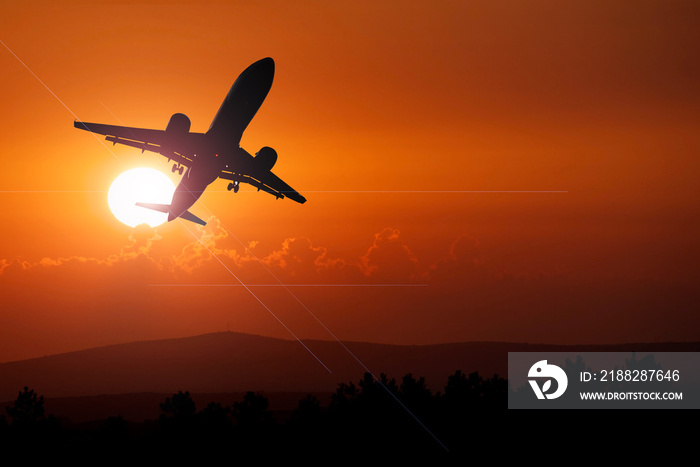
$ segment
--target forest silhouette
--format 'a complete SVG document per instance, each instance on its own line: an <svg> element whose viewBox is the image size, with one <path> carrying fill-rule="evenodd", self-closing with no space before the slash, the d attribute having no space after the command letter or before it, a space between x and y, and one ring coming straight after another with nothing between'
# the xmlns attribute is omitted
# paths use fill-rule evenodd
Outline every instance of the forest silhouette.
<svg viewBox="0 0 700 467"><path fill-rule="evenodd" d="M117 457L140 453L175 458L180 456L217 457L217 452L235 452L237 457L261 461L288 458L331 459L341 455L343 459L361 459L368 455L382 455L405 459L467 456L467 442L497 423L502 418L493 414L506 411L507 381L501 377L483 378L477 373L465 374L457 370L447 380L444 390L433 393L427 386L424 378L406 374L398 381L381 374L377 380L368 372L357 382L340 383L327 406L322 406L318 397L309 393L299 401L297 407L285 417L275 416L264 394L251 391L229 406L214 401L199 409L189 391L180 391L166 398L160 405L160 415L157 420L131 422L116 414L104 420L78 424L46 414L43 397L25 386L12 405L5 407L5 415L0 415L0 442L30 450L38 446L56 452L108 452Z"/></svg>

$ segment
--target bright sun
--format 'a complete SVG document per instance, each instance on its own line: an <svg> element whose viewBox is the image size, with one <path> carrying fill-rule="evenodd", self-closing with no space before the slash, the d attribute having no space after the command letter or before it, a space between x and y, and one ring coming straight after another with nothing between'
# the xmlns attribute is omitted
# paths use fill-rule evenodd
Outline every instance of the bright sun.
<svg viewBox="0 0 700 467"><path fill-rule="evenodd" d="M152 227L162 224L167 221L167 214L136 206L136 202L167 204L171 203L175 187L171 180L164 174L154 169L148 168L134 168L124 172L115 179L108 192L108 204L112 212L119 221L131 227L145 223Z"/></svg>

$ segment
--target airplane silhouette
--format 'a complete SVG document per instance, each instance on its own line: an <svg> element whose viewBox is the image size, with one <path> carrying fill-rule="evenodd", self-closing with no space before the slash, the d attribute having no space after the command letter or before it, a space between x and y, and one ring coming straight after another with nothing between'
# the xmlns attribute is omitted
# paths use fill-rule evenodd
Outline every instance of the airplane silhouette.
<svg viewBox="0 0 700 467"><path fill-rule="evenodd" d="M74 127L106 136L107 141L117 143L160 154L175 162L172 167L172 172L178 171L180 175L187 169L173 195L171 204L135 203L139 206L168 214L168 222L179 217L203 225L207 224L188 211L209 185L218 178L229 180L228 189L237 193L242 182L274 195L277 199L285 197L302 204L307 200L271 171L277 159L277 152L269 147L263 147L253 156L239 146L243 133L265 99L271 87L274 74L274 60L268 57L254 63L241 73L232 86L206 133L194 133L189 131L191 123L186 115L178 113L172 115L165 130L144 129L75 121Z"/></svg>

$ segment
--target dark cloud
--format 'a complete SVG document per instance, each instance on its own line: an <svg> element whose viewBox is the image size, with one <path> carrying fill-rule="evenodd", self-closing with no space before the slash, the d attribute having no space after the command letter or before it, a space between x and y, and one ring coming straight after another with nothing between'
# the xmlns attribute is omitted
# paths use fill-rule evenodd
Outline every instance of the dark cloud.
<svg viewBox="0 0 700 467"><path fill-rule="evenodd" d="M375 235L364 256L344 259L308 238L287 238L274 250L262 253L256 241L239 246L214 218L206 228L192 229L197 236L175 256L158 257L154 252L161 238L155 229L140 227L133 230L119 253L103 258L71 257L36 261L0 259L0 293L4 302L0 318L0 361L127 341L189 335L224 330L230 323L233 330L289 338L288 334L253 297L253 293L301 337L330 338L297 302L295 296L341 338L396 343L420 343L479 340L564 343L602 343L690 339L699 322L695 311L700 298L692 284L645 282L568 274L508 275L489 262L487 253L478 240L463 235L445 248L444 257L423 268L397 229L386 228ZM231 273L247 284L324 284L357 284L361 287L292 288L294 298L281 288L210 287L237 284ZM415 284L420 287L362 287L388 283Z"/></svg>
<svg viewBox="0 0 700 467"><path fill-rule="evenodd" d="M438 284L442 283L449 284L459 283L461 287L472 287L488 280L494 280L493 266L486 263L478 240L465 236L461 236L450 245L448 256L430 267L426 275L430 282Z"/></svg>
<svg viewBox="0 0 700 467"><path fill-rule="evenodd" d="M314 246L310 239L304 237L286 239L283 243L281 249L272 252L261 260L272 272L288 280L295 282L330 283L337 281L345 281L360 282L363 278L358 264L346 260L342 258L334 258L330 256L326 248L321 246Z"/></svg>
<svg viewBox="0 0 700 467"><path fill-rule="evenodd" d="M185 245L182 249L180 253L172 258L172 262L173 272L184 271L190 273L200 268L205 264L213 260L212 255L223 255L232 257L236 257L235 251L227 251L217 246L217 242L220 242L228 237L228 233L221 225L219 220L215 218L210 218L205 226L187 227L197 237L193 241Z"/></svg>
<svg viewBox="0 0 700 467"><path fill-rule="evenodd" d="M127 244L121 248L119 253L110 255L104 258L99 258L78 256L53 258L46 257L34 262L18 259L11 260L5 259L0 259L0 274L10 275L21 271L39 273L43 270L58 268L63 272L72 271L78 272L82 268L86 270L93 269L101 269L105 271L122 264L137 263L141 267L148 265L150 269L163 269L150 254L153 244L162 238L154 229L144 224L134 228L127 238Z"/></svg>
<svg viewBox="0 0 700 467"><path fill-rule="evenodd" d="M373 243L364 256L360 258L364 274L375 280L385 282L408 282L417 279L419 275L418 260L407 245L400 238L400 231L397 229L385 228L382 232L375 234Z"/></svg>

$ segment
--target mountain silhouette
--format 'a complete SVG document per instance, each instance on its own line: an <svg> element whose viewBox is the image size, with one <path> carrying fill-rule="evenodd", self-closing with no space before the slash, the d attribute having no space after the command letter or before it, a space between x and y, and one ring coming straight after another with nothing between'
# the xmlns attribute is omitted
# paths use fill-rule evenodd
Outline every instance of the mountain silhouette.
<svg viewBox="0 0 700 467"><path fill-rule="evenodd" d="M187 390L193 393L230 393L250 391L281 392L333 392L340 381L359 380L366 370L336 341L304 340L304 344L330 369L330 373L303 347L295 341L231 332L223 332L183 338L126 343L0 364L0 400L13 400L22 387L29 386L48 398L138 393L172 393L179 390ZM670 343L576 346L478 342L429 345L393 345L353 342L343 342L372 372L398 378L407 373L423 376L433 391L442 390L447 377L456 370L468 373L476 371L487 377L495 375L507 377L507 353L517 351L699 351L700 343Z"/></svg>

